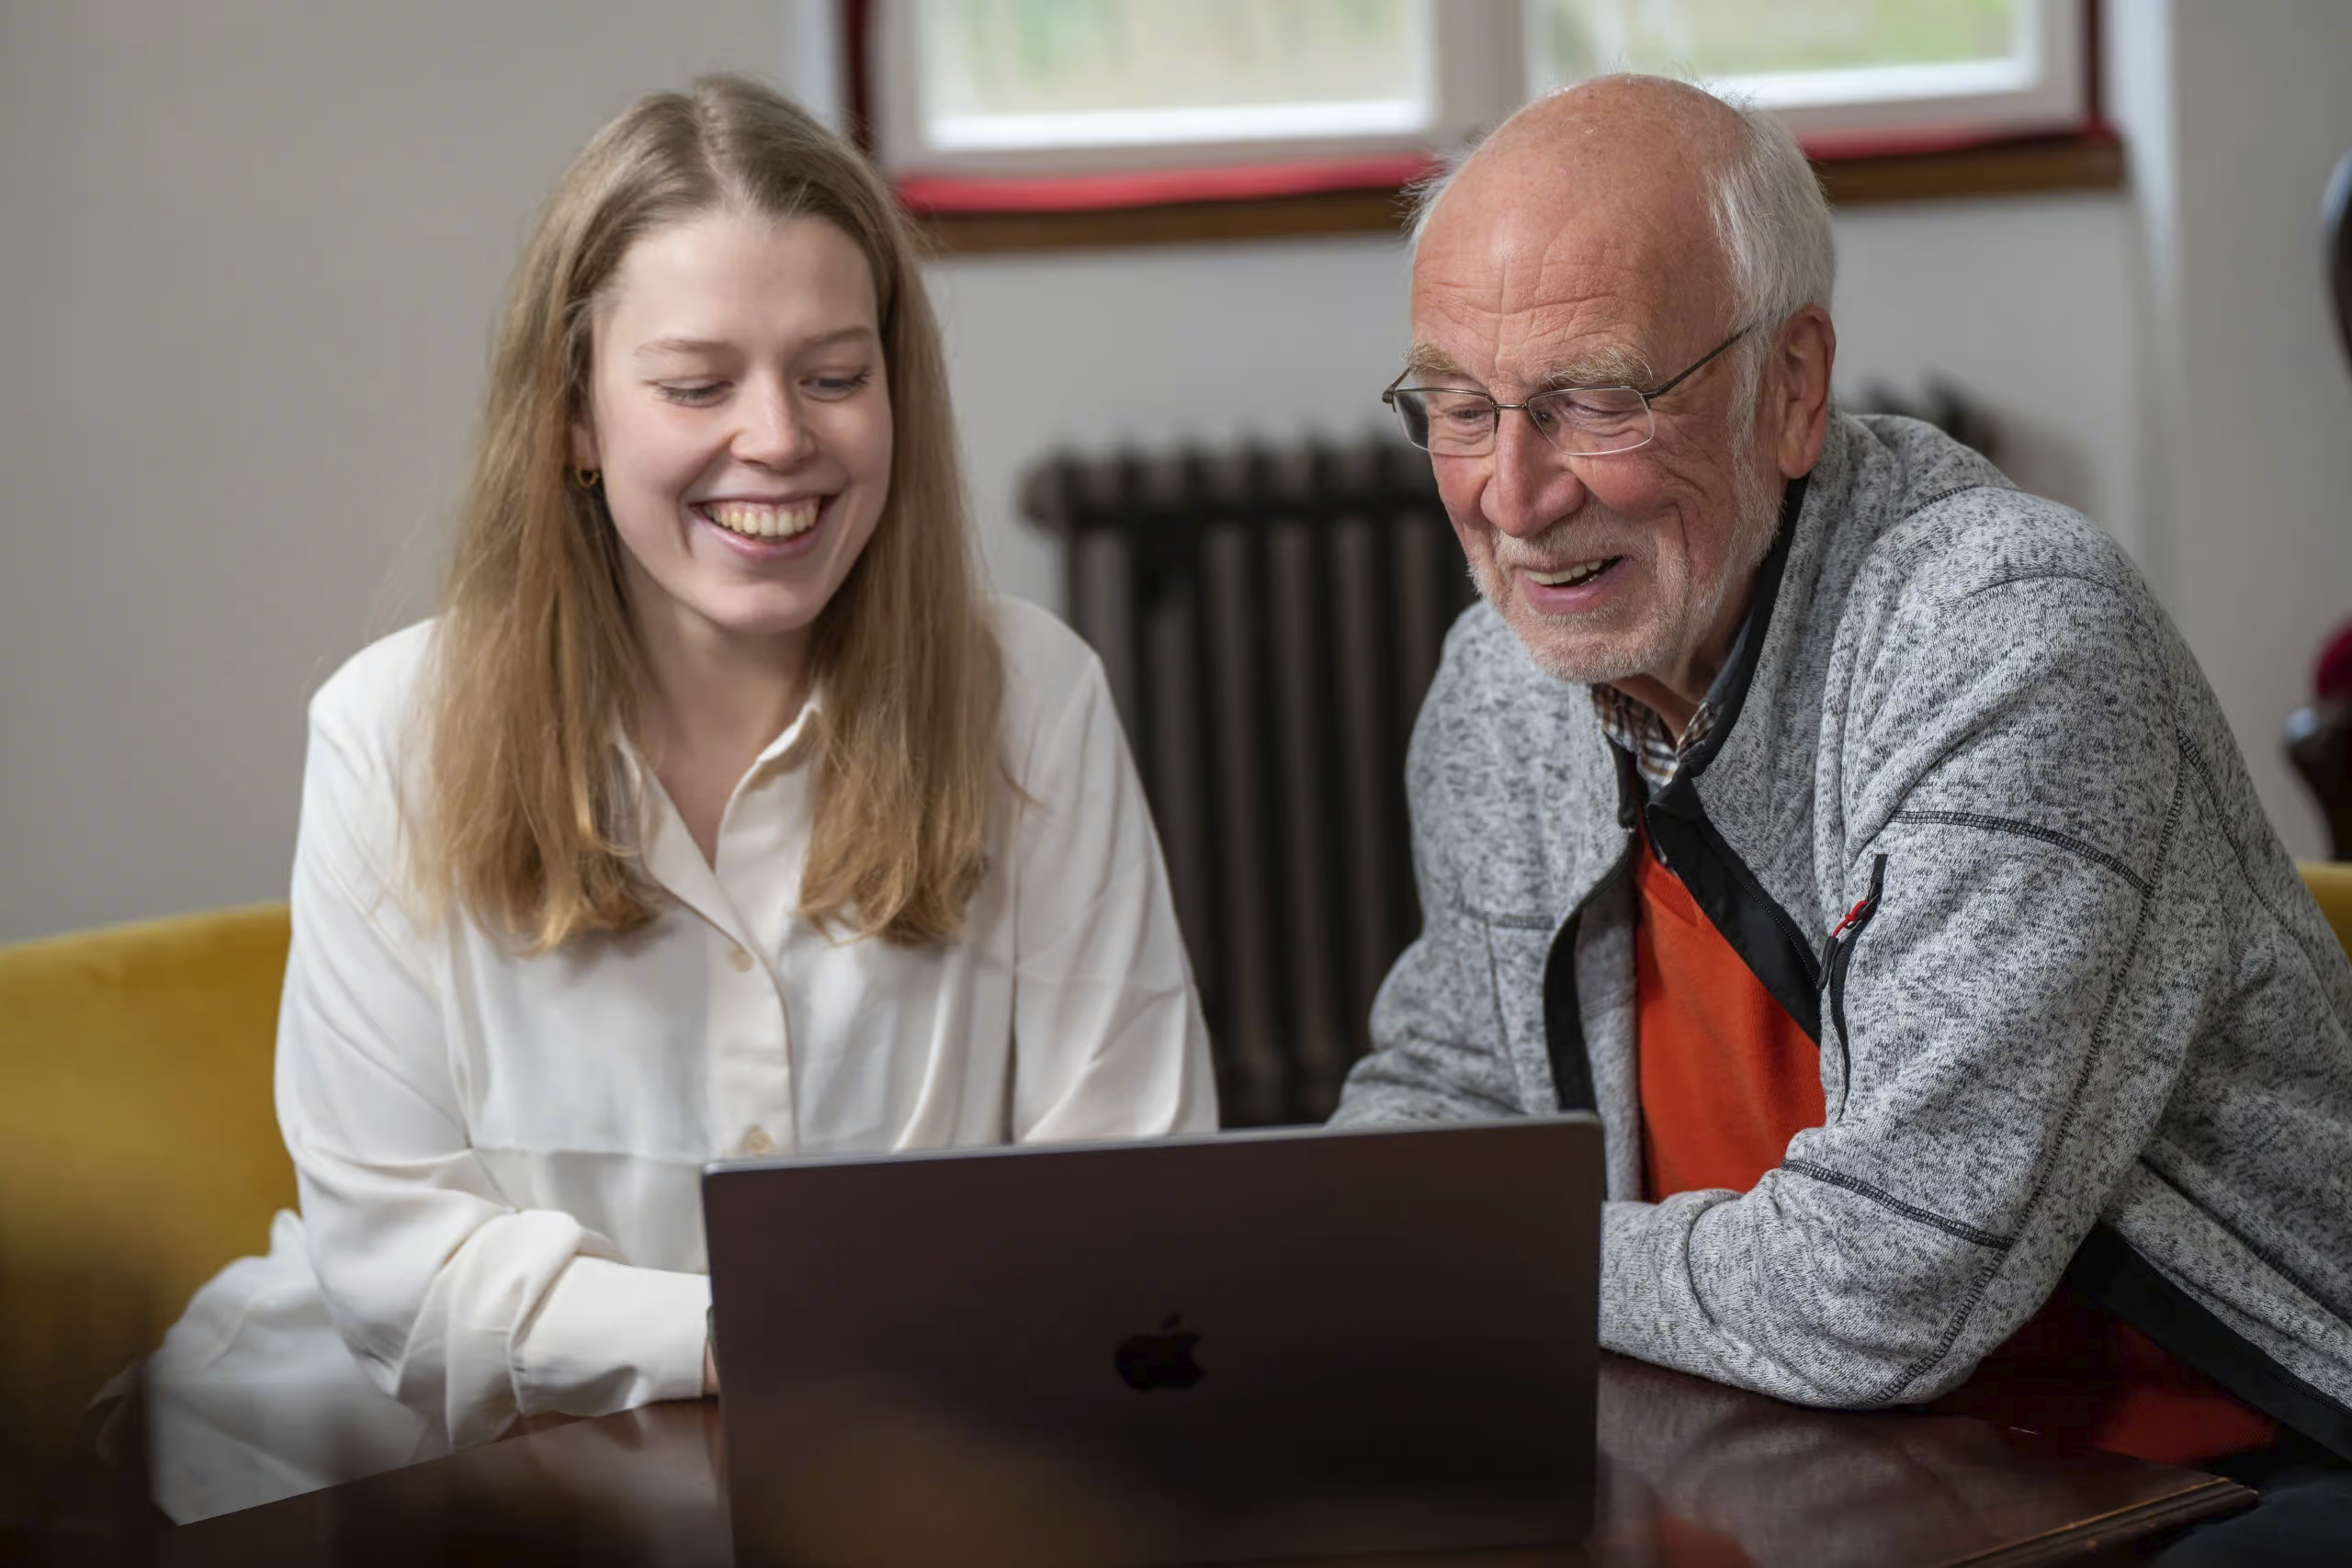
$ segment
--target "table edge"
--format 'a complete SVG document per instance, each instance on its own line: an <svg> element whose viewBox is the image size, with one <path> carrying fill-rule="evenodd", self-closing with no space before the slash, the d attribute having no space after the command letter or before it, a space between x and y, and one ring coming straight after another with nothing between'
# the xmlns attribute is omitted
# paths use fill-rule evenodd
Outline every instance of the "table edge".
<svg viewBox="0 0 2352 1568"><path fill-rule="evenodd" d="M1942 1568L2028 1568L2078 1560L2089 1551L2139 1540L2165 1529L2243 1511L2260 1500L2256 1491L2223 1477L2209 1475L2201 1485L2124 1507L2067 1528L2064 1532L1950 1561Z"/></svg>

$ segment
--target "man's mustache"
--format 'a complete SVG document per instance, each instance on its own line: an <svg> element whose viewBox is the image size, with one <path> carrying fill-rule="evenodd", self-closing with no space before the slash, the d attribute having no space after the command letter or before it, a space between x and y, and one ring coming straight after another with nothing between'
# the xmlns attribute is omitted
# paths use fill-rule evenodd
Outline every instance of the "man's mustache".
<svg viewBox="0 0 2352 1568"><path fill-rule="evenodd" d="M1598 528L1584 519L1572 524L1558 525L1530 539L1510 539L1507 535L1498 539L1493 557L1497 569L1549 571L1620 557L1647 555L1647 541L1637 530L1612 517L1608 527Z"/></svg>

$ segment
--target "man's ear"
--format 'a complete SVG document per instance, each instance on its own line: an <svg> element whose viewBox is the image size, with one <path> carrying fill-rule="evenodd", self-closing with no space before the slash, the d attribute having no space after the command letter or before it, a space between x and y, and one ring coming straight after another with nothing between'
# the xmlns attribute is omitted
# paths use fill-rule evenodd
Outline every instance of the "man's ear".
<svg viewBox="0 0 2352 1568"><path fill-rule="evenodd" d="M1775 333L1762 396L1765 406L1759 412L1781 473L1787 479L1810 472L1817 461L1825 440L1836 347L1835 328L1826 311L1817 305L1807 305L1782 322Z"/></svg>

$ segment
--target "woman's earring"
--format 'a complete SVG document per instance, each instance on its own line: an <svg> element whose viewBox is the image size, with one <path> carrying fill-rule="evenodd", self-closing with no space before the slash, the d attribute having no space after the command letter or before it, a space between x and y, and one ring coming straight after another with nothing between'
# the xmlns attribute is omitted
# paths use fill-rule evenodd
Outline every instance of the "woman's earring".
<svg viewBox="0 0 2352 1568"><path fill-rule="evenodd" d="M594 492L601 482L601 470L575 466L571 469L571 481L582 492Z"/></svg>

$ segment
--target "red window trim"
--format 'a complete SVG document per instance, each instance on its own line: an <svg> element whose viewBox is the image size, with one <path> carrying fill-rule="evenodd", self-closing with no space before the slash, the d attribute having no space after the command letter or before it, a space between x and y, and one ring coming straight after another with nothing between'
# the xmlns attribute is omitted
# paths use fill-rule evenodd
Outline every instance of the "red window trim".
<svg viewBox="0 0 2352 1568"><path fill-rule="evenodd" d="M1438 167L1436 161L1419 153L1385 156L1088 175L991 178L952 176L913 176L895 181L894 189L910 210L918 213L1077 211L1215 201L1261 199L1331 191L1404 186Z"/></svg>

